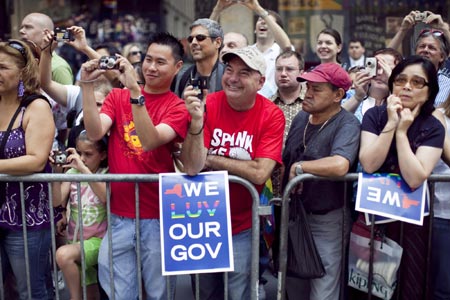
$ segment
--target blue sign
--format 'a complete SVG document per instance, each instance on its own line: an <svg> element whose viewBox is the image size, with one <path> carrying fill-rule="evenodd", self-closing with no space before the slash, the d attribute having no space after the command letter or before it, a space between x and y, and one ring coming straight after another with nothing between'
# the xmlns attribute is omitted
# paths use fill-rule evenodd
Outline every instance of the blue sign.
<svg viewBox="0 0 450 300"><path fill-rule="evenodd" d="M228 174L226 171L200 173L196 176L190 176L178 173L161 173L159 177L161 238L162 256L162 269L163 275L169 275L234 271L233 259L232 238L229 199Z"/></svg>
<svg viewBox="0 0 450 300"><path fill-rule="evenodd" d="M359 178L355 210L359 211L418 225L422 225L425 210L426 182L419 188L412 190L399 174L370 174L360 173Z"/></svg>

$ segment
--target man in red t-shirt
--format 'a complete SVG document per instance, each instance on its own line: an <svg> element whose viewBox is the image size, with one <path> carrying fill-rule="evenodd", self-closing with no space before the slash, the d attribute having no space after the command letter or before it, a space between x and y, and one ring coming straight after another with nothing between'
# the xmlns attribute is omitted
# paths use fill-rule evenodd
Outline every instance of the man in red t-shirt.
<svg viewBox="0 0 450 300"><path fill-rule="evenodd" d="M254 183L260 192L277 163L281 163L281 154L285 119L282 111L268 99L257 93L264 83L265 63L261 54L252 47L235 49L222 56L226 66L222 79L223 90L206 96L205 102L197 97L198 93L189 86L185 93L186 106L191 116L191 123L183 147L181 157L187 174L194 175L205 168L215 170L226 170L230 173L244 178ZM228 288L230 299L250 299L252 197L247 189L237 184L230 184L230 200L235 272L229 273ZM219 273L200 275L200 299L223 299L223 276Z"/></svg>
<svg viewBox="0 0 450 300"><path fill-rule="evenodd" d="M183 101L170 91L170 84L182 66L183 49L181 43L174 37L166 33L154 34L150 40L142 67L146 83L142 89L138 84L134 69L127 59L119 55L112 71L119 73L119 79L126 89L115 89L107 96L100 112L97 110L92 82L105 72L100 66L97 58L82 65L80 82L82 87L84 120L89 139L98 140L109 132L109 169L111 173L150 174L175 171L171 155L175 142L181 142L186 134L188 123L188 114ZM137 299L139 285L136 266L135 193L134 183L111 183L111 217L112 249L109 249L108 239L103 240L99 255L99 280L110 299L113 291L116 299ZM159 202L158 183L139 183L140 229L140 239L142 278L147 296L153 299L167 299L166 278L162 277L159 217ZM111 288L108 251L112 251L114 280L114 291Z"/></svg>

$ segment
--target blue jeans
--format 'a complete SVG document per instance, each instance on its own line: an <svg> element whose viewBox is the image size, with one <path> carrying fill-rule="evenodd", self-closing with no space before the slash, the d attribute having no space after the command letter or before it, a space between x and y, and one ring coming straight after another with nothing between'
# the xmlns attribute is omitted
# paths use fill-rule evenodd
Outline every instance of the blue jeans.
<svg viewBox="0 0 450 300"><path fill-rule="evenodd" d="M112 232L112 252L114 283L115 300L130 299L138 299L138 281L137 264L135 219L126 218L111 214L111 227L107 230ZM162 276L160 233L160 224L158 219L140 219L140 225L141 243L140 241L142 277L144 285L147 299L167 299L167 286L166 277ZM102 287L111 299L111 288L109 262L108 232L102 242L99 253L98 266L99 279ZM173 299L175 288L175 277L170 277L171 295Z"/></svg>
<svg viewBox="0 0 450 300"><path fill-rule="evenodd" d="M450 231L450 220L438 218L434 218L433 223L432 248L431 263L431 272L433 288L433 299L438 300L446 300L450 299L450 237L449 239Z"/></svg>
<svg viewBox="0 0 450 300"><path fill-rule="evenodd" d="M251 291L251 258L252 252L251 241L252 233L250 229L232 236L233 245L234 265L234 272L228 272L228 294L230 300L250 299ZM224 284L223 277L224 273L208 273L199 275L200 285L200 300L218 300L224 298Z"/></svg>
<svg viewBox="0 0 450 300"><path fill-rule="evenodd" d="M49 257L49 253L51 242L51 236L50 229L43 229L34 231L27 231L28 250L29 258L31 293L32 300L38 299L47 300L48 296L46 286L46 273L48 269ZM3 235L0 244L2 255L2 271L4 275L4 266L9 263L14 274L20 299L29 299L27 289L27 280L25 254L23 231L15 231L5 230L1 232Z"/></svg>

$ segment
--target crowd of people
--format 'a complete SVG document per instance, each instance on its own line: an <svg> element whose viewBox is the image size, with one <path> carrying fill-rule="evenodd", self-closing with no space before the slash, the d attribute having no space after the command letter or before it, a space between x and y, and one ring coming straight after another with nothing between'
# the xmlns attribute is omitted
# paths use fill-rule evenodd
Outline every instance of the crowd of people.
<svg viewBox="0 0 450 300"><path fill-rule="evenodd" d="M288 180L305 173L326 177L343 176L351 172L398 173L412 189L418 188L433 173L449 174L450 78L445 69L450 60L450 29L439 14L411 11L403 20L399 30L386 48L376 50L373 57L366 57L363 40L343 41L339 32L332 28L325 28L317 35L316 52L321 64L306 71L303 56L294 50L279 15L262 7L257 0L241 2L218 0L210 17L194 20L187 39L193 64L183 68L184 49L178 38L163 32L151 34L146 50L135 44L127 44L121 51L104 45L94 48L88 44L84 28L77 26L67 28L68 36L60 40L49 17L41 13L31 13L24 18L19 32L22 39L0 42L0 173L15 175L40 173L93 174L152 174L175 172L174 157L176 152L181 171L193 176L204 170L226 170L253 183L260 193L267 184L272 184L274 198L280 198ZM110 209L106 208L107 190L105 182L26 182L0 182L0 247L5 293L12 299L52 299L53 293L50 273L51 223L55 224L60 240L55 256L57 267L61 270L72 299L82 299L80 250L84 248L85 278L88 298L138 299L141 284L147 299L174 299L176 276L162 277L158 183L139 183L140 212L136 212L134 182L114 182L110 183ZM325 277L306 280L287 278L286 298L297 299L299 290L305 291L305 298L313 300L335 300L344 294L341 289L346 267L342 255L348 246L352 221L352 198L345 192L347 183L328 180L305 182L291 194L291 200L303 203L314 240L325 268ZM431 238L427 218L423 226L396 222L382 226L387 237L402 242L403 254L398 292L400 299L450 299L450 268L448 235L450 227L449 183L442 182L435 185L434 216ZM227 278L229 299L251 299L252 196L243 186L230 182L230 199L234 268ZM254 44L249 45L248 37L238 32L224 32L219 22L221 12L233 5L244 5L257 16ZM224 279L220 272L199 275L199 299L223 299ZM66 61L58 55L57 48L61 41L89 57L75 76ZM414 55L404 58L398 49L406 35L420 21L427 25L416 37ZM271 251L260 255L272 257L276 270L280 235L276 233ZM431 290L424 287L427 263L430 268ZM350 60L342 62L339 56L347 43ZM416 245L425 244L431 239L431 261L427 262L427 249ZM280 209L275 206L275 226L279 231ZM259 299L264 299L264 279L260 277ZM25 222L27 230L26 242L21 228ZM139 257L140 262L139 279L135 263ZM107 213L112 220L107 229ZM416 14L426 15L418 21Z"/></svg>

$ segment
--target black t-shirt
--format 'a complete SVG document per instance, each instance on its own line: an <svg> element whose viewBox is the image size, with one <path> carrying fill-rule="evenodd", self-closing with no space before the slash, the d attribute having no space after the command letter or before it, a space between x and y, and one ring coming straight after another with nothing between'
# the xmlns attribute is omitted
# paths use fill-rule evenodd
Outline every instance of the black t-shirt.
<svg viewBox="0 0 450 300"><path fill-rule="evenodd" d="M411 149L415 153L420 146L427 146L439 148L443 148L443 146L445 135L445 129L439 120L431 115L426 116L419 114L413 122L408 130L407 134ZM386 105L374 107L368 110L364 115L362 123L362 130L370 132L377 135L383 130L388 120L387 109ZM375 172L384 173L401 173L399 168L398 157L395 140L394 138L387 155L387 156L382 166Z"/></svg>
<svg viewBox="0 0 450 300"><path fill-rule="evenodd" d="M341 111L334 116L322 127L323 124L317 125L308 124L309 114L303 111L299 112L293 121L287 138L283 155L283 162L285 166L285 172L283 182L283 188L286 186L288 179L290 169L293 163L300 161L309 161L336 155L342 156L348 160L351 167L350 171L355 171L356 161L359 148L360 134L360 124L356 117L342 108ZM309 180L304 182L301 195L292 195L293 198L298 197L304 202L305 211L318 214L324 214L332 210L342 207L344 203L345 188L347 183L343 182L329 181L313 181ZM351 199L351 189L348 189L348 195ZM305 136L307 141L302 141Z"/></svg>

